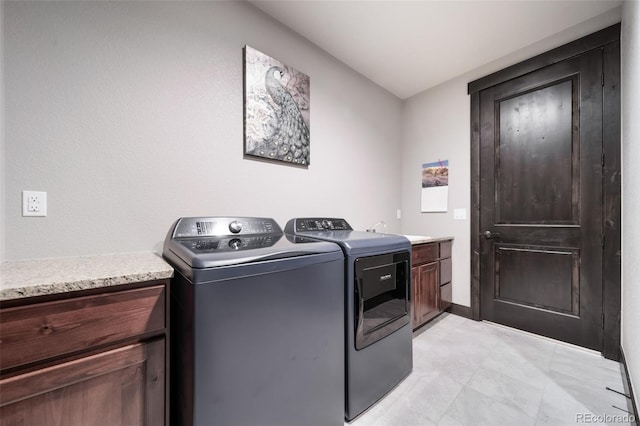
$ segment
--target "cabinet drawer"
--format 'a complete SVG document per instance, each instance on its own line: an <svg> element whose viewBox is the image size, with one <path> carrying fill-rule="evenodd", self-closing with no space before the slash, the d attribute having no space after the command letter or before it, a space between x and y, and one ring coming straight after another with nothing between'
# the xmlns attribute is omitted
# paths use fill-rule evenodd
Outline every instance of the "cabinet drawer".
<svg viewBox="0 0 640 426"><path fill-rule="evenodd" d="M0 369L5 369L121 340L165 328L165 285L156 286L50 302L4 309L0 311Z"/></svg>
<svg viewBox="0 0 640 426"><path fill-rule="evenodd" d="M437 243L429 243L431 244L416 245L412 247L412 264L415 265L433 261L437 259L439 254L439 249Z"/></svg>
<svg viewBox="0 0 640 426"><path fill-rule="evenodd" d="M452 303L452 283L447 284L440 287L440 311L443 311L451 307Z"/></svg>
<svg viewBox="0 0 640 426"><path fill-rule="evenodd" d="M446 258L451 257L452 247L452 242L450 241L440 242L440 258Z"/></svg>
<svg viewBox="0 0 640 426"><path fill-rule="evenodd" d="M452 276L452 269L451 258L447 258L440 261L440 284L442 285L451 282Z"/></svg>

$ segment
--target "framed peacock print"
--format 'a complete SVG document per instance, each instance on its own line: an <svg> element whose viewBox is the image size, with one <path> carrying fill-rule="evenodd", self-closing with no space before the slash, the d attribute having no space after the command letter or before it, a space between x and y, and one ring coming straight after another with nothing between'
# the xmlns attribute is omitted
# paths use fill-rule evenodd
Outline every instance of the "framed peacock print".
<svg viewBox="0 0 640 426"><path fill-rule="evenodd" d="M285 162L293 165L306 166L310 165L310 132L309 128L310 80L308 76L249 46L245 46L244 51L244 155Z"/></svg>

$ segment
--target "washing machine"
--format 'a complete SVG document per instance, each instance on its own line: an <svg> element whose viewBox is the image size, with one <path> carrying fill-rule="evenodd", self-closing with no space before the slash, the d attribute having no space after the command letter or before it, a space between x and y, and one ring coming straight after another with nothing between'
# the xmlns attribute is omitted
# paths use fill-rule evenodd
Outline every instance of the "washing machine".
<svg viewBox="0 0 640 426"><path fill-rule="evenodd" d="M412 370L412 349L410 253L411 247L409 240L397 235L356 231L342 218L293 218L286 224L284 233L338 244L344 252L345 326L345 418L350 421L376 403L405 378Z"/></svg>
<svg viewBox="0 0 640 426"><path fill-rule="evenodd" d="M344 256L338 244L286 235L273 219L246 217L185 217L176 221L170 229L164 243L163 256L176 269L170 288L170 368L171 424L194 426L293 426L308 425L327 426L344 424L344 328L342 319L344 308Z"/></svg>

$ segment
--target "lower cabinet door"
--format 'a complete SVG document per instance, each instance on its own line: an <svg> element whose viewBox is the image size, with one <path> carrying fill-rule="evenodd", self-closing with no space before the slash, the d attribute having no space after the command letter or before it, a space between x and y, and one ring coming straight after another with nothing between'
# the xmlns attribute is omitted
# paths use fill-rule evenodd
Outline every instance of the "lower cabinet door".
<svg viewBox="0 0 640 426"><path fill-rule="evenodd" d="M439 289L438 266L438 262L433 262L419 267L420 271L420 302L421 310L419 320L421 324L438 315L439 313Z"/></svg>
<svg viewBox="0 0 640 426"><path fill-rule="evenodd" d="M440 311L444 311L450 308L452 304L452 286L451 282L447 283L447 284L440 286Z"/></svg>
<svg viewBox="0 0 640 426"><path fill-rule="evenodd" d="M413 277L412 282L414 289L413 294L414 298L413 305L413 328L415 329L439 314L439 285L438 262L435 262L423 265L412 268Z"/></svg>
<svg viewBox="0 0 640 426"><path fill-rule="evenodd" d="M63 426L146 425L165 425L165 339L130 345L0 380L0 426L16 425Z"/></svg>

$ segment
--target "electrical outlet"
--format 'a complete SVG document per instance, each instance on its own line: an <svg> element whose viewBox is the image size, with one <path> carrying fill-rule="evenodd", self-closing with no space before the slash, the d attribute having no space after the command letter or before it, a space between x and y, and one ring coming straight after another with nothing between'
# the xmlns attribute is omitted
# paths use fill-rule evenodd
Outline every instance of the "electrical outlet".
<svg viewBox="0 0 640 426"><path fill-rule="evenodd" d="M47 216L47 193L39 191L22 191L22 216Z"/></svg>

